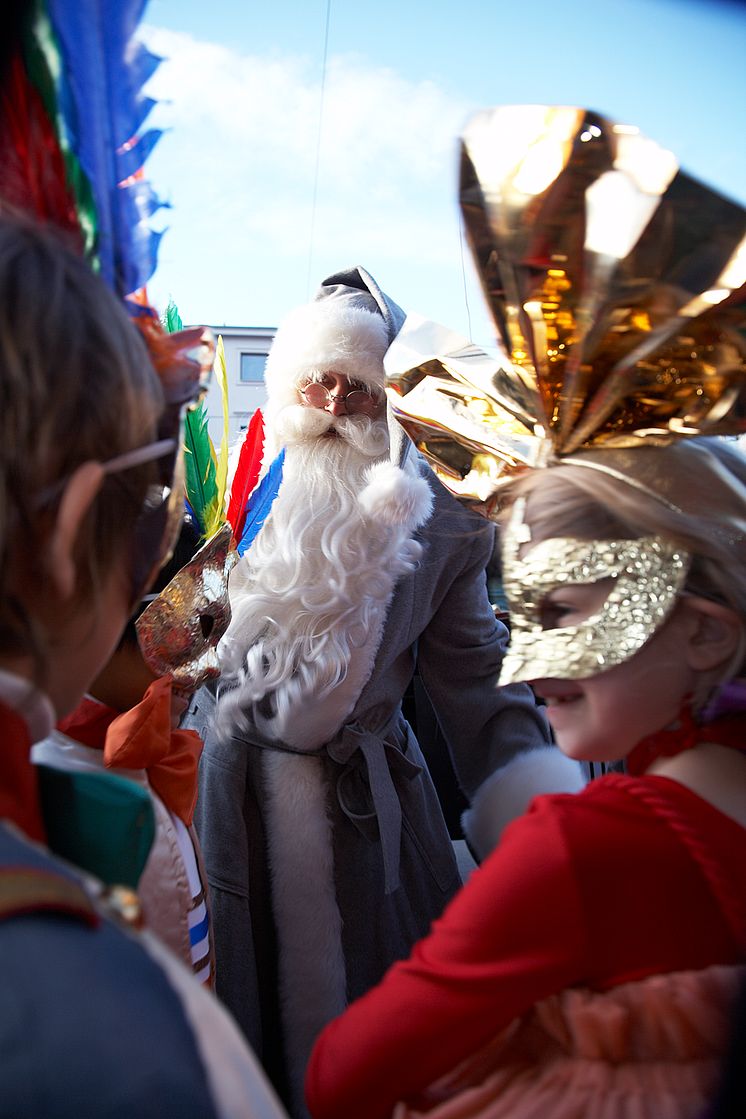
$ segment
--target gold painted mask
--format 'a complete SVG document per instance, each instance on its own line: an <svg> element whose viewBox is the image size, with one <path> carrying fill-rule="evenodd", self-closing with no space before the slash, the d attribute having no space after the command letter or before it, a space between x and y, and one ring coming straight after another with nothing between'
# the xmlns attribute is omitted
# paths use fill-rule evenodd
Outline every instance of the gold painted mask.
<svg viewBox="0 0 746 1119"><path fill-rule="evenodd" d="M690 561L688 554L656 535L630 540L591 541L557 537L539 542L520 558L519 547L525 540L527 526L518 521L519 509L503 534L503 581L510 608L511 640L503 665L499 684L542 679L582 679L595 676L633 657L668 618L687 577ZM542 606L552 591L568 585L595 583L610 577L615 581L601 609L576 626L542 629Z"/></svg>
<svg viewBox="0 0 746 1119"><path fill-rule="evenodd" d="M170 675L177 689L191 693L208 680L220 675L216 650L218 642L225 632L231 617L227 586L229 573L238 558L232 544L232 531L229 524L225 524L178 573L138 618L136 626L140 648L147 665L157 676Z"/></svg>

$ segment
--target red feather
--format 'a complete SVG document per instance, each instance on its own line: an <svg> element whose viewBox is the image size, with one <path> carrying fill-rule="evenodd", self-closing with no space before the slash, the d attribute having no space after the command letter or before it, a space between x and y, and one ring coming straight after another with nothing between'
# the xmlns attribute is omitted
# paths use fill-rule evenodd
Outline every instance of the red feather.
<svg viewBox="0 0 746 1119"><path fill-rule="evenodd" d="M257 409L252 416L240 452L236 470L231 485L231 493L227 513L227 520L231 524L235 540L240 540L244 525L248 500L258 481L264 449L264 422L261 410Z"/></svg>
<svg viewBox="0 0 746 1119"><path fill-rule="evenodd" d="M82 252L83 238L78 219L74 196L68 185L64 160L51 122L39 94L29 81L20 57L17 52L10 62L0 93L0 197L4 205L29 213L41 221L48 221L71 234L76 249Z"/></svg>

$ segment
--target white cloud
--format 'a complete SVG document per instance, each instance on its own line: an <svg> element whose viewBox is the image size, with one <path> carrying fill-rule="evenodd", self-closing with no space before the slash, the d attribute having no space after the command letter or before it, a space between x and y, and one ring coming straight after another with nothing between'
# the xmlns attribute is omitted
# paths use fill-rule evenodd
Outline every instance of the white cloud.
<svg viewBox="0 0 746 1119"><path fill-rule="evenodd" d="M375 67L353 55L332 56L327 67L320 138L321 73L318 64L301 57L259 57L195 39L182 33L145 25L142 34L151 50L165 58L147 88L161 102L150 121L168 129L149 161L147 172L157 191L172 203L151 296L159 303L172 292L190 320L271 324L306 296L310 254L312 287L327 273L353 263L363 263L402 304L464 330L464 321L454 322L454 302L460 316L464 311L456 200L456 140L471 107L432 81L413 82L387 68ZM317 153L319 158L316 210L312 220Z"/></svg>
<svg viewBox="0 0 746 1119"><path fill-rule="evenodd" d="M175 126L201 132L208 146L229 146L248 160L255 144L271 159L289 168L313 168L317 146L322 74L307 60L295 57L265 59L194 39L187 34L145 26L143 32L149 47L165 58L148 87L155 97L170 103L167 114ZM410 174L427 175L437 168L463 122L466 107L429 81L412 83L386 68L373 68L351 54L330 58L325 85L322 137L323 159L332 175L351 174L355 166L365 167L407 160Z"/></svg>

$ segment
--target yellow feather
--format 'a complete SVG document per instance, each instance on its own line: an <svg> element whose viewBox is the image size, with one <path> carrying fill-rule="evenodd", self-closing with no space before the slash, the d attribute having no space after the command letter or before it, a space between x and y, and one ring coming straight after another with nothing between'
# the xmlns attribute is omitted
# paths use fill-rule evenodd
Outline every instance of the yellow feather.
<svg viewBox="0 0 746 1119"><path fill-rule="evenodd" d="M223 422L223 428L217 465L217 473L216 480L218 492L218 504L221 522L226 514L224 508L226 495L229 449L229 417L228 382L223 339L219 334L216 355L215 372L221 391Z"/></svg>
<svg viewBox="0 0 746 1119"><path fill-rule="evenodd" d="M222 336L218 335L214 372L221 391L223 426L219 455L215 455L215 448L211 446L212 455L215 466L215 481L216 493L205 510L204 517L205 538L209 539L225 524L225 500L227 485L229 426L228 393L228 383L224 347Z"/></svg>

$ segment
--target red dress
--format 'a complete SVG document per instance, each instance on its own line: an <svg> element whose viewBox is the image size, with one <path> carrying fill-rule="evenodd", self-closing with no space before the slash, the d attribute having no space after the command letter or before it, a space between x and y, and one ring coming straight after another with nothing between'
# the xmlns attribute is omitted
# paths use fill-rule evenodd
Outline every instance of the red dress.
<svg viewBox="0 0 746 1119"><path fill-rule="evenodd" d="M537 797L528 813L509 827L497 849L471 877L426 938L417 944L410 958L393 966L382 982L323 1030L313 1053L307 1077L307 1098L313 1119L380 1119L390 1116L397 1100L418 1101L425 1089L489 1043L505 1027L544 1000L572 988L596 993L662 973L694 971L741 961L746 928L741 898L746 852L746 830L685 787L665 777L609 775L590 784L580 795Z"/></svg>

